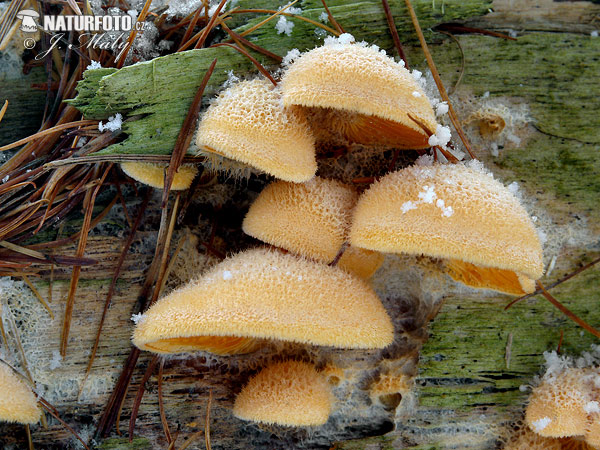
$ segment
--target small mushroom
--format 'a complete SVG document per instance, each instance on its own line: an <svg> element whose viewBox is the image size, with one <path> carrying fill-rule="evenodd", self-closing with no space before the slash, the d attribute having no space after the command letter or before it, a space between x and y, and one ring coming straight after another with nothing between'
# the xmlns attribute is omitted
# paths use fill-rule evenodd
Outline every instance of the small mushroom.
<svg viewBox="0 0 600 450"><path fill-rule="evenodd" d="M250 81L243 81L224 91L203 115L199 125L196 143L200 149L199 153L207 157L209 165L217 169L225 169L233 172L242 171L249 166L287 181L302 182L309 180L315 175L317 167L313 137L307 124L282 105L280 92L267 81L257 79Z"/></svg>
<svg viewBox="0 0 600 450"><path fill-rule="evenodd" d="M306 426L319 426L327 422L332 408L332 395L326 379L310 364L297 361L286 361L268 366L251 379L236 398L233 411L234 415L240 419L263 423L297 427Z"/></svg>
<svg viewBox="0 0 600 450"><path fill-rule="evenodd" d="M358 247L385 252L423 255L444 259L449 274L455 279L473 287L483 287L517 295L534 291L534 281L543 274L541 247L537 233L529 216L517 198L505 187L484 171L459 164L453 165L434 164L430 166L413 166L387 175L370 187L360 198L355 211L350 237L351 244Z"/></svg>
<svg viewBox="0 0 600 450"><path fill-rule="evenodd" d="M120 167L126 174L137 181L155 188L164 189L164 180L167 164L157 163L127 162L123 162ZM180 166L173 179L171 187L172 190L184 190L189 188L198 171L195 166L186 164Z"/></svg>
<svg viewBox="0 0 600 450"><path fill-rule="evenodd" d="M24 382L18 378L7 365L0 363L0 421L20 423L21 424L34 424L38 422L41 416L41 411L37 403L36 397Z"/></svg>
<svg viewBox="0 0 600 450"><path fill-rule="evenodd" d="M133 342L138 348L158 353L172 353L201 350L219 354L246 353L257 349L263 339L269 339L346 348L384 348L393 341L393 325L376 293L362 280L338 268L299 258L293 255L264 249L253 249L234 255L215 266L198 280L175 291L158 301L139 319L133 334Z"/></svg>
<svg viewBox="0 0 600 450"><path fill-rule="evenodd" d="M32 9L26 9L18 12L16 18L23 20L20 29L21 31L31 33L37 32L38 28L37 24L35 20L39 18L40 16L38 12Z"/></svg>
<svg viewBox="0 0 600 450"><path fill-rule="evenodd" d="M435 113L423 89L410 72L379 49L358 44L335 43L316 48L306 53L296 60L285 73L281 82L284 106L298 106L307 117L314 116L311 121L314 130L326 128L343 139L367 145L381 145L407 149L429 148L427 133L410 118L409 114L433 132L436 128Z"/></svg>
<svg viewBox="0 0 600 450"><path fill-rule="evenodd" d="M280 181L273 182L264 189L250 207L242 226L244 232L258 239L302 256L326 263L332 262L347 239L351 220L351 214L358 198L357 194L351 187L336 181L316 177L303 184ZM380 253L349 246L344 252L338 263L339 267L363 278L369 278L383 262L384 257Z"/></svg>
<svg viewBox="0 0 600 450"><path fill-rule="evenodd" d="M586 430L588 421L588 414L585 407L591 400L591 391L589 383L585 380L590 378L591 373L589 369L569 368L554 376L546 378L543 382L532 391L526 411L525 421L529 427L539 435L549 437L556 437L583 436Z"/></svg>

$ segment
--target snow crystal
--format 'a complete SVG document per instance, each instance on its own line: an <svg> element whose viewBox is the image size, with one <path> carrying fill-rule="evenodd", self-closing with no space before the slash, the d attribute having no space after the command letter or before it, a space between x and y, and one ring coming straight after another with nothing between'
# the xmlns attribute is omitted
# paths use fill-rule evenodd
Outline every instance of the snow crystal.
<svg viewBox="0 0 600 450"><path fill-rule="evenodd" d="M492 173L488 171L485 167L482 162L476 159L473 159L464 164L466 165L465 166L474 171L480 172L486 174L492 177Z"/></svg>
<svg viewBox="0 0 600 450"><path fill-rule="evenodd" d="M492 156L497 157L499 156L499 148L497 143L495 142L494 141L491 145L491 149L490 152Z"/></svg>
<svg viewBox="0 0 600 450"><path fill-rule="evenodd" d="M516 38L517 36L517 32L515 30L509 29L508 32L509 36L513 38Z"/></svg>
<svg viewBox="0 0 600 450"><path fill-rule="evenodd" d="M115 131L121 129L122 123L122 114L118 113L114 116L109 117L108 122L104 126L101 120L100 124L99 122L98 128L100 132L102 132L106 130L109 131Z"/></svg>
<svg viewBox="0 0 600 450"><path fill-rule="evenodd" d="M557 257L558 256L554 255L551 260L546 271L545 275L548 276L550 275L554 268L556 263Z"/></svg>
<svg viewBox="0 0 600 450"><path fill-rule="evenodd" d="M137 324L139 323L143 316L143 314L141 313L136 313L138 314L133 314L131 317L131 321Z"/></svg>
<svg viewBox="0 0 600 450"><path fill-rule="evenodd" d="M98 61L92 60L90 64L86 67L86 70L90 70L102 68L101 64Z"/></svg>
<svg viewBox="0 0 600 450"><path fill-rule="evenodd" d="M414 79L417 80L421 79L423 73L415 69L411 73Z"/></svg>
<svg viewBox="0 0 600 450"><path fill-rule="evenodd" d="M127 11L127 14L132 17L133 20L137 20L138 15L138 11L134 9L132 9Z"/></svg>
<svg viewBox="0 0 600 450"><path fill-rule="evenodd" d="M507 187L508 191L512 193L513 195L517 196L519 193L519 184L516 182L511 182Z"/></svg>
<svg viewBox="0 0 600 450"><path fill-rule="evenodd" d="M529 390L529 386L527 385L520 385L519 388L520 391L523 392L527 392Z"/></svg>
<svg viewBox="0 0 600 450"><path fill-rule="evenodd" d="M572 366L572 359L567 356L562 356L558 355L556 351L547 351L543 353L545 359L546 371L544 378L550 378L559 373Z"/></svg>
<svg viewBox="0 0 600 450"><path fill-rule="evenodd" d="M429 203L429 204L433 203L433 201L437 196L435 192L434 186L425 186L423 187L424 191L419 193L418 196L422 201L424 203Z"/></svg>
<svg viewBox="0 0 600 450"><path fill-rule="evenodd" d="M421 93L417 91L413 91L412 94L413 97L417 98L422 97L422 94Z"/></svg>
<svg viewBox="0 0 600 450"><path fill-rule="evenodd" d="M298 15L302 13L302 8L298 7L290 7L285 10L286 13Z"/></svg>
<svg viewBox="0 0 600 450"><path fill-rule="evenodd" d="M600 404L596 401L589 401L591 402L587 402L584 406L584 411L588 414L595 413L599 413L600 411Z"/></svg>
<svg viewBox="0 0 600 450"><path fill-rule="evenodd" d="M491 92L487 91L482 95L482 99L483 97L484 99L490 97L490 93Z"/></svg>
<svg viewBox="0 0 600 450"><path fill-rule="evenodd" d="M434 135L430 136L428 142L430 146L444 146L450 141L451 137L451 133L449 127L437 124L436 131Z"/></svg>
<svg viewBox="0 0 600 450"><path fill-rule="evenodd" d="M440 116L448 113L449 109L447 102L443 101L445 102L441 102L437 103L436 108L436 116Z"/></svg>
<svg viewBox="0 0 600 450"><path fill-rule="evenodd" d="M444 200L440 199L439 198L436 202L436 206L441 209L442 213L442 216L447 217L449 217L453 215L453 208L450 206L446 206Z"/></svg>
<svg viewBox="0 0 600 450"><path fill-rule="evenodd" d="M595 30L591 32L590 35L592 37L597 37L599 36L599 32L596 30Z"/></svg>
<svg viewBox="0 0 600 450"><path fill-rule="evenodd" d="M512 133L508 133L506 136L508 140L516 145L518 145L521 143L521 139L517 136Z"/></svg>
<svg viewBox="0 0 600 450"><path fill-rule="evenodd" d="M410 210L417 209L417 207L415 203L411 201L406 201L408 202L403 203L401 207L401 210L403 214L404 214Z"/></svg>
<svg viewBox="0 0 600 450"><path fill-rule="evenodd" d="M224 88L228 88L232 86L236 83L240 81L240 79L234 74L233 70L230 70L228 73L228 77L226 81L224 82L223 86Z"/></svg>
<svg viewBox="0 0 600 450"><path fill-rule="evenodd" d="M5 183L9 181L10 177L11 176L7 175L3 178L2 179L2 183Z"/></svg>
<svg viewBox="0 0 600 450"><path fill-rule="evenodd" d="M233 277L231 272L229 271L224 271L222 277L223 275L223 280L231 280L232 278Z"/></svg>
<svg viewBox="0 0 600 450"><path fill-rule="evenodd" d="M548 237L546 232L540 229L537 230L538 236L538 237L542 246L548 241Z"/></svg>
<svg viewBox="0 0 600 450"><path fill-rule="evenodd" d="M291 36L292 31L294 27L294 23L290 21L287 20L285 16L280 16L279 20L278 21L275 26L276 29L278 34L280 34L284 33L288 36Z"/></svg>
<svg viewBox="0 0 600 450"><path fill-rule="evenodd" d="M348 33L342 33L338 38L338 42L341 44L350 44L354 42L355 42L355 40L354 36Z"/></svg>
<svg viewBox="0 0 600 450"><path fill-rule="evenodd" d="M50 370L54 370L61 366L63 358L58 350L53 350L52 354L52 358L50 361L49 368Z"/></svg>
<svg viewBox="0 0 600 450"><path fill-rule="evenodd" d="M550 424L552 420L548 417L544 417L532 423L534 430L538 433L543 430Z"/></svg>
<svg viewBox="0 0 600 450"><path fill-rule="evenodd" d="M316 36L320 38L326 35L327 33L327 31L321 28L315 28L314 32Z"/></svg>
<svg viewBox="0 0 600 450"><path fill-rule="evenodd" d="M282 66L286 67L290 66L294 61L295 60L300 57L301 53L297 48L294 48L289 51L284 57L282 61Z"/></svg>
<svg viewBox="0 0 600 450"><path fill-rule="evenodd" d="M319 17L319 20L324 23L327 23L329 19L329 17L327 13L326 12L322 12Z"/></svg>

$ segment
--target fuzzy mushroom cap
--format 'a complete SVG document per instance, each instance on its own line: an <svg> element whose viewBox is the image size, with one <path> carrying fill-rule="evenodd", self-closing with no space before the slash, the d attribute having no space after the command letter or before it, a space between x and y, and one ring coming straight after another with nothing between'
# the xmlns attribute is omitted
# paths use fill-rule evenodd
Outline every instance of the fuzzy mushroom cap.
<svg viewBox="0 0 600 450"><path fill-rule="evenodd" d="M161 353L172 353L197 350L205 350L223 354L236 352L236 343L230 340L243 340L242 345L252 345L256 339L272 339L345 348L383 348L393 341L393 325L375 292L362 280L338 268L299 258L293 255L264 249L254 249L240 253L223 261L197 280L173 292L156 303L139 320L133 334L133 343L141 349Z"/></svg>
<svg viewBox="0 0 600 450"><path fill-rule="evenodd" d="M165 170L168 164L152 163L128 162L123 162L120 167L126 174L137 181L155 188L164 189L164 182ZM182 165L176 173L173 179L171 189L174 190L184 190L189 188L198 171L196 167L192 165Z"/></svg>
<svg viewBox="0 0 600 450"><path fill-rule="evenodd" d="M16 376L9 367L0 363L0 421L21 423L22 424L33 424L39 421L41 415L41 411L38 407L35 396L25 383Z"/></svg>
<svg viewBox="0 0 600 450"><path fill-rule="evenodd" d="M207 156L215 155L254 167L283 180L295 182L306 182L315 175L317 167L315 154L314 139L306 122L283 107L280 92L267 81L257 80L240 82L222 93L203 115L200 123L196 142L197 146L207 152Z"/></svg>
<svg viewBox="0 0 600 450"><path fill-rule="evenodd" d="M563 437L584 435L588 422L588 414L585 407L591 399L589 389L586 382L589 372L583 369L576 369L570 368L561 373L546 380L533 390L527 407L525 419L528 426L538 434L549 437Z"/></svg>
<svg viewBox="0 0 600 450"><path fill-rule="evenodd" d="M534 280L540 278L543 272L541 247L538 236L531 220L517 198L499 182L483 171L458 164L454 165L435 164L430 166L414 166L389 174L371 186L361 197L355 210L350 239L351 245L384 252L419 254L450 260L462 261L471 265L461 265L453 261L456 273L464 272L457 279L466 282L475 275L468 272L483 267L482 278L495 276L493 269L515 272L511 279L514 285L503 285L500 281L490 288L508 292L533 289L533 283L526 278ZM470 283L482 288L482 283Z"/></svg>
<svg viewBox="0 0 600 450"><path fill-rule="evenodd" d="M263 423L297 427L304 426L318 426L326 423L331 411L331 405L332 395L325 377L318 373L312 365L297 361L287 361L269 366L252 378L236 398L233 411L234 415L240 419Z"/></svg>
<svg viewBox="0 0 600 450"><path fill-rule="evenodd" d="M358 198L357 193L352 188L337 181L316 177L311 180L301 184L278 181L272 183L265 188L251 206L244 220L242 227L245 233L263 241L305 257L328 263L334 260L346 239L349 231L352 211ZM384 256L377 252L350 247L346 250L338 263L339 267L365 278L370 277L382 263Z"/></svg>
<svg viewBox="0 0 600 450"><path fill-rule="evenodd" d="M427 133L409 117L409 113L434 133L436 129L435 113L424 91L409 71L379 50L368 46L335 43L323 46L308 52L295 61L285 73L282 79L283 102L287 106L295 105L307 108L328 108L334 111L350 112L354 116L331 114L325 119L330 127L337 129L343 128L342 132L349 140L369 145L377 144L392 145L398 148L429 148Z"/></svg>

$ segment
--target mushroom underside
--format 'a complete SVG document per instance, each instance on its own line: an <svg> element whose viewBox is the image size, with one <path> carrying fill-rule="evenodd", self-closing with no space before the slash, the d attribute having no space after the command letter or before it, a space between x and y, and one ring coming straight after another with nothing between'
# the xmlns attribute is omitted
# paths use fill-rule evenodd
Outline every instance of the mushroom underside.
<svg viewBox="0 0 600 450"><path fill-rule="evenodd" d="M400 149L421 149L431 147L428 143L428 135L423 131L415 129L419 126L415 123L412 127L404 123L382 118L377 116L358 113L349 111L318 107L301 107L313 131L318 138L325 141L335 138L353 143L372 146L394 147ZM411 123L411 119L407 116L406 121Z"/></svg>
<svg viewBox="0 0 600 450"><path fill-rule="evenodd" d="M489 289L505 293L516 295L522 295L530 293L535 290L535 282L526 276L514 271L490 267L479 266L468 262L456 259L450 259L445 261L445 267L447 272L453 279L471 287Z"/></svg>
<svg viewBox="0 0 600 450"><path fill-rule="evenodd" d="M261 339L233 336L199 336L179 337L160 339L143 344L149 350L160 353L174 353L196 351L206 351L214 354L223 355L229 355L250 353L259 349L265 340Z"/></svg>

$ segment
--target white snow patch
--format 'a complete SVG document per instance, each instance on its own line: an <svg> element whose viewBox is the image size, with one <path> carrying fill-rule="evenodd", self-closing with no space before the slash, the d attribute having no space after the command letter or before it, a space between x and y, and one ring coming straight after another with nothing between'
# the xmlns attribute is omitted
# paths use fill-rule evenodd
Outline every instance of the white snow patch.
<svg viewBox="0 0 600 450"><path fill-rule="evenodd" d="M418 166L432 166L434 163L434 159L433 155L425 154L418 157L414 164Z"/></svg>
<svg viewBox="0 0 600 450"><path fill-rule="evenodd" d="M319 17L319 20L324 23L327 23L329 21L329 17L327 13L326 12L322 12Z"/></svg>
<svg viewBox="0 0 600 450"><path fill-rule="evenodd" d="M106 130L107 131L115 131L121 129L122 123L122 114L118 113L114 116L109 117L108 122L104 125L101 120L98 126L99 131L102 132Z"/></svg>
<svg viewBox="0 0 600 450"><path fill-rule="evenodd" d="M102 68L101 64L98 61L92 60L90 64L86 67L86 70L92 70Z"/></svg>
<svg viewBox="0 0 600 450"><path fill-rule="evenodd" d="M412 94L413 97L417 98L422 97L422 94L421 93L417 91L413 91Z"/></svg>
<svg viewBox="0 0 600 450"><path fill-rule="evenodd" d="M551 260L546 271L545 275L548 276L550 275L554 268L556 263L557 257L558 256L554 255Z"/></svg>
<svg viewBox="0 0 600 450"><path fill-rule="evenodd" d="M348 33L342 33L338 38L338 42L343 45L346 44L350 44L354 42L355 42L355 40L354 36Z"/></svg>
<svg viewBox="0 0 600 450"><path fill-rule="evenodd" d="M534 426L534 430L538 433L543 430L550 424L552 420L548 417L544 417L536 421L532 422L533 428Z"/></svg>
<svg viewBox="0 0 600 450"><path fill-rule="evenodd" d="M406 201L408 202L403 203L401 207L401 210L403 214L404 214L410 210L418 209L415 203L411 201Z"/></svg>
<svg viewBox="0 0 600 450"><path fill-rule="evenodd" d="M228 77L226 81L224 82L223 86L224 88L228 88L240 81L239 77L237 77L231 69L228 73Z"/></svg>
<svg viewBox="0 0 600 450"><path fill-rule="evenodd" d="M294 48L289 51L284 57L282 61L282 66L286 67L290 66L293 62L301 56L301 52L296 48Z"/></svg>
<svg viewBox="0 0 600 450"><path fill-rule="evenodd" d="M429 137L428 142L430 146L445 146L450 141L451 137L451 133L449 127L440 125L438 124L436 127L436 133Z"/></svg>
<svg viewBox="0 0 600 450"><path fill-rule="evenodd" d="M136 313L138 314L133 314L131 317L131 321L137 324L142 320L143 316L143 314L141 313Z"/></svg>
<svg viewBox="0 0 600 450"><path fill-rule="evenodd" d="M513 38L516 38L517 36L517 32L515 30L511 29L509 29L508 32L509 36Z"/></svg>
<svg viewBox="0 0 600 450"><path fill-rule="evenodd" d="M436 104L436 116L441 116L448 113L449 109L447 102L443 101Z"/></svg>
<svg viewBox="0 0 600 450"><path fill-rule="evenodd" d="M499 156L499 148L497 143L495 142L494 141L491 145L491 149L490 152L492 156L497 157Z"/></svg>
<svg viewBox="0 0 600 450"><path fill-rule="evenodd" d="M592 37L597 37L599 36L599 32L596 30L595 30L591 32L590 35Z"/></svg>
<svg viewBox="0 0 600 450"><path fill-rule="evenodd" d="M223 280L231 280L233 276L231 272L226 270L227 271L224 271L222 276L223 278Z"/></svg>
<svg viewBox="0 0 600 450"><path fill-rule="evenodd" d="M415 80L419 80L422 76L422 72L419 71L415 69L411 72L413 77Z"/></svg>
<svg viewBox="0 0 600 450"><path fill-rule="evenodd" d="M423 203L427 203L431 204L436 199L437 195L436 195L434 186L424 186L423 188L424 190L418 194L418 196L422 201Z"/></svg>
<svg viewBox="0 0 600 450"><path fill-rule="evenodd" d="M600 404L596 401L589 401L591 402L587 402L584 406L584 411L588 414L595 413L599 413L600 411Z"/></svg>
<svg viewBox="0 0 600 450"><path fill-rule="evenodd" d="M511 182L507 187L508 191L514 195L517 196L519 195L519 184L516 182Z"/></svg>
<svg viewBox="0 0 600 450"><path fill-rule="evenodd" d="M291 36L292 31L294 27L294 23L290 21L289 22L285 16L280 16L279 20L278 21L275 26L275 28L278 34L280 34L284 33L288 36Z"/></svg>
<svg viewBox="0 0 600 450"><path fill-rule="evenodd" d="M506 137L508 140L516 145L518 145L521 143L521 139L517 136L515 134L508 132L510 133L507 133Z"/></svg>
<svg viewBox="0 0 600 450"><path fill-rule="evenodd" d="M453 208L450 206L446 206L444 200L439 198L436 202L436 206L442 211L442 216L447 217L449 217L453 215Z"/></svg>
<svg viewBox="0 0 600 450"><path fill-rule="evenodd" d="M286 13L298 15L302 13L302 8L298 7L290 7L285 10Z"/></svg>

